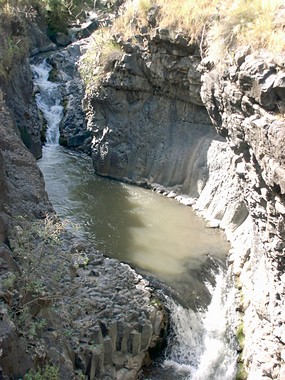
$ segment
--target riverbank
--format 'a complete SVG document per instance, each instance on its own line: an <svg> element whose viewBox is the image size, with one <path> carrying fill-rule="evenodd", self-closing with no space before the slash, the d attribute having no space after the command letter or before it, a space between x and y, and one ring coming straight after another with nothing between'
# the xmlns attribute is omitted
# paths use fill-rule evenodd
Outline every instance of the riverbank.
<svg viewBox="0 0 285 380"><path fill-rule="evenodd" d="M1 144L0 213L1 231L1 355L0 360L1 374L4 379L42 376L57 379L78 379L86 376L100 378L108 375L112 378L134 379L143 365L149 363L148 350L163 341L167 323L167 314L162 305L156 302L148 282L138 275L128 266L107 258L66 229L56 216L45 191L43 177L29 148L37 158L41 155L40 135L42 114L37 112L29 62L14 61L10 72L4 83L1 77L1 117L0 122ZM34 48L45 51L47 46L54 48L48 39ZM26 147L21 138L25 135ZM36 143L30 144L31 138ZM20 20L21 13L17 14Z"/></svg>
<svg viewBox="0 0 285 380"><path fill-rule="evenodd" d="M157 26L158 7L148 13L147 24L142 28L134 21L135 28L139 28L131 39L126 41L116 34L112 46L102 43L97 46L108 47L101 55L85 56L82 75L93 80L88 84L86 94L80 75L68 61L83 53L71 45L54 59L55 72L60 80L60 63L66 66L70 79L66 88L64 105L65 111L61 134L63 144L92 154L95 170L100 174L158 189L167 188L170 196L187 194L188 200L213 226L225 229L233 247L228 263L240 296L236 306L236 319L240 324L240 362L244 368L238 375L244 378L277 379L284 377L283 351L284 343L284 288L283 284L284 254L284 156L283 152L284 128L284 58L282 54L274 56L266 51L253 51L240 47L220 65L201 48L206 39L204 32L202 41L194 43L183 33L174 34L172 29ZM43 187L43 182L34 160L22 143L19 135L36 157L41 155L40 131L42 126L33 99L33 89L28 62L21 56L18 62L14 61L5 76L1 75L1 136L1 231L4 277L10 279L10 271L21 271L21 266L17 267L18 252L12 250L13 227L27 228L16 220L18 216L33 220L43 218L46 213L54 214ZM26 350L16 351L9 344L11 340L27 344L6 312L19 295L17 288L14 297L10 287L2 293L4 340L7 344L8 359L2 358L3 371L13 371L8 366ZM36 360L52 361L51 357L45 357L38 346L33 346ZM25 364L21 363L21 376L27 368L36 365L31 361L32 353ZM284 25L281 7L276 22L277 27ZM47 40L33 43L41 49L48 45ZM29 318L34 322L36 317L31 310ZM16 33L15 47L19 38ZM94 71L93 62L99 69Z"/></svg>

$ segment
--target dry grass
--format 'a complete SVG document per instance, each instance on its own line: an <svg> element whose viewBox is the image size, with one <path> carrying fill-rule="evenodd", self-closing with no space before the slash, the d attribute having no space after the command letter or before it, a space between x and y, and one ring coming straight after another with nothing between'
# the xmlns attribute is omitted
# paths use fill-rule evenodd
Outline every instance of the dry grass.
<svg viewBox="0 0 285 380"><path fill-rule="evenodd" d="M158 0L157 3L161 8L160 26L167 28L174 28L177 30L187 32L190 36L192 40L198 39L201 35L204 29L208 27L211 22L218 16L218 8L220 1L218 0L186 0L182 1L174 0Z"/></svg>
<svg viewBox="0 0 285 380"><path fill-rule="evenodd" d="M131 38L134 34L138 32L138 29L148 25L147 17L149 10L152 6L153 0L128 0L121 9L121 13L119 18L115 22L112 29L114 33L122 33L125 39Z"/></svg>
<svg viewBox="0 0 285 380"><path fill-rule="evenodd" d="M226 52L229 53L235 50L237 46L248 45L254 50L265 48L277 53L285 50L285 33L283 29L274 24L276 13L282 4L284 5L284 0L128 0L125 5L121 15L114 24L113 29L113 33L122 33L126 40L138 32L140 28L147 25L147 20L148 10L153 6L159 6L158 26L162 28L171 28L188 34L192 42L196 41L200 43L202 35L208 34L208 41L210 41L209 52L214 57L223 59Z"/></svg>
<svg viewBox="0 0 285 380"><path fill-rule="evenodd" d="M209 47L208 52L214 61L218 59L222 59L236 50L237 46L249 46L252 50L267 49L272 52L279 53L285 50L285 31L277 25L273 24L278 10L284 1L280 0L271 1L269 0L236 0L221 9L219 19L212 24L208 34Z"/></svg>
<svg viewBox="0 0 285 380"><path fill-rule="evenodd" d="M140 33L143 27L149 27L148 18L150 7L158 7L157 27L170 29L175 32L182 32L189 35L191 42L197 42L202 50L209 55L214 62L223 61L228 57L232 56L238 47L246 45L253 50L264 49L278 53L285 51L285 29L275 24L276 15L278 10L285 0L127 0L121 9L121 13L110 29L94 33L94 41L88 50L81 64L81 73L89 88L100 80L105 72L109 70L111 64L121 57L122 52L118 44L114 42L113 36L120 34L124 40L133 41L136 35Z"/></svg>
<svg viewBox="0 0 285 380"><path fill-rule="evenodd" d="M86 53L82 58L80 62L79 68L81 76L85 83L86 87L86 92L92 91L92 88L97 87L104 73L110 71L113 67L115 62L120 59L123 53L120 46L116 43L113 37L111 30L107 28L103 28L98 32L93 33L91 42Z"/></svg>

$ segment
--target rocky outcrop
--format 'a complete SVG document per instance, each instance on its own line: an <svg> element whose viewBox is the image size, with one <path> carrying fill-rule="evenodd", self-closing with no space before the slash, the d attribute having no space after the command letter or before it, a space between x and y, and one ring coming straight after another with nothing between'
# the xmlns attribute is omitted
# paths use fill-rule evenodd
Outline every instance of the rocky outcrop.
<svg viewBox="0 0 285 380"><path fill-rule="evenodd" d="M35 54L39 52L54 49L55 45L51 43L47 37L45 20L39 10L32 7L28 9L20 5L8 13L1 14L1 33L3 37L3 43L0 48L1 50L0 71L0 81L1 95L9 109L13 121L19 130L22 139L27 148L31 151L36 158L40 158L42 154L42 150L41 131L42 127L33 95L33 90L32 75L28 58L30 54Z"/></svg>
<svg viewBox="0 0 285 380"><path fill-rule="evenodd" d="M212 127L204 107L201 106L200 89L200 74L196 71L199 61L196 46L190 45L181 35L171 41L168 30L162 30L152 37L148 35L142 35L141 46L121 43L124 54L114 62L108 65L110 71L104 76L97 92L85 98L85 110L87 114L87 127L93 132L92 154L95 171L100 174L122 179L144 185L160 184L166 187L175 187L177 193L186 193L196 198L205 185L207 178L207 152L212 140L222 141Z"/></svg>
<svg viewBox="0 0 285 380"><path fill-rule="evenodd" d="M106 258L92 248L79 242L77 238L63 231L57 236L58 242L54 245L53 238L57 223L50 218L52 230L41 231L47 213L52 215L53 211L45 193L43 179L34 158L24 145L7 108L2 101L0 129L1 169L0 189L1 193L0 226L0 275L1 279L0 294L0 344L3 354L0 358L0 367L4 378L21 377L29 370L43 368L50 364L58 371L60 379L80 378L82 373L90 378L102 379L108 375L113 379L135 379L142 366L149 363L149 349L155 346L164 339L167 323L166 313L154 297L148 283L127 266ZM44 219L39 223L34 221Z"/></svg>
<svg viewBox="0 0 285 380"><path fill-rule="evenodd" d="M284 182L284 57L275 58L264 52L251 56L246 49L237 53L233 62L218 68L205 58L200 64L199 49L181 35L174 36L166 29L150 34L142 32L135 44L116 39L123 51L107 64L99 87L85 96L84 105L88 120L86 125L81 108L82 84L74 65L82 51L76 43L50 59L58 79L68 82L63 88L65 113L61 129L62 143L89 153L91 141L95 171L101 174L152 187L189 204L210 221L211 226L224 228L233 246L228 262L240 294L237 309L242 335L239 360L250 379L281 379L285 377L284 358L285 333L284 320ZM93 249L80 243L73 237L62 234L62 244L56 250L58 258L46 265L44 281L48 284L55 267L62 267L60 300L53 303L53 311L38 301L29 311L28 321L48 320L48 325L34 338L19 332L19 325L9 317L8 311L19 298L19 289L1 288L1 346L5 351L0 360L3 372L12 376L21 376L41 359L59 368L61 379L77 378L82 373L92 378L134 379L148 356L148 349L161 340L166 324L165 311L154 302L148 284L128 267L107 259ZM18 130L27 146L36 157L40 157L38 118L33 102L29 104L32 90L27 62L22 62L26 68L20 72L11 66L8 77L0 83L7 103L1 103L0 138L0 199L1 277L7 280L12 272L22 275L21 260L13 246L13 227L23 230L21 222L14 223L14 217L40 218L52 210L44 190L42 179L33 159L21 142ZM18 362L10 368L15 357ZM34 344L34 351L26 351Z"/></svg>
<svg viewBox="0 0 285 380"><path fill-rule="evenodd" d="M81 253L82 246L73 250L72 261L76 274L73 284L81 284L75 296L79 301L78 307L74 306L74 296L68 300L69 306L73 305L69 314L70 322L65 325L65 329L72 332L71 342L76 358L76 367L92 379L102 379L108 376L112 379L137 379L141 367L150 363L149 350L162 342L166 335L167 320L165 312L158 301L152 297L148 282L131 270L129 266L120 263L116 260L105 258L98 252L93 250ZM84 258L88 260L88 264L83 265Z"/></svg>
<svg viewBox="0 0 285 380"><path fill-rule="evenodd" d="M19 215L25 216L32 219L44 217L45 213L53 211L47 197L41 172L37 166L34 158L25 148L20 138L19 132L13 123L10 112L3 101L0 103L1 111L0 125L1 173L1 180L0 184L1 194L1 211L9 217L13 218Z"/></svg>
<svg viewBox="0 0 285 380"><path fill-rule="evenodd" d="M211 118L218 131L226 137L234 155L233 162L241 196L251 220L250 234L246 244L237 246L237 252L232 256L233 270L242 292L242 303L241 308L245 338L242 356L249 379L264 378L283 379L285 372L282 357L284 349L284 287L283 283L284 257L284 138L285 125L283 107L285 99L284 88L284 61L279 57L275 58L266 52L248 55L243 50L236 54L234 63L224 68L216 68L208 69L208 61L203 61L202 97Z"/></svg>
<svg viewBox="0 0 285 380"><path fill-rule="evenodd" d="M4 101L2 100L0 104L0 170L1 174L0 183L0 273L1 280L0 295L0 311L1 315L0 330L0 341L1 351L0 366L3 371L3 376L9 374L17 376L26 372L31 366L32 362L30 357L25 351L25 346L21 340L16 330L16 326L11 319L10 308L8 306L14 294L3 289L7 280L11 275L16 276L20 276L20 269L15 257L9 246L12 228L16 219L23 218L30 220L40 219L45 217L46 213L53 211L46 194L41 173L36 164L35 159L27 150L21 140L19 132Z"/></svg>
<svg viewBox="0 0 285 380"><path fill-rule="evenodd" d="M23 378L29 369L40 376L40 371L48 378L72 379L89 378L136 379L142 366L150 362L149 351L163 340L167 323L167 313L156 299L148 283L128 266L106 258L100 253L82 242L70 232L66 232L56 217L46 194L42 175L30 150L37 158L42 154L39 136L39 119L32 96L33 89L28 61L24 61L23 67L16 65L11 68L10 73L1 83L0 102L0 280L0 377L4 379ZM67 49L65 53L73 61L79 50L74 46ZM69 90L73 85L69 82L70 88L66 87L66 96L74 94L78 89ZM70 82L74 71L66 72ZM59 60L65 55L57 54Z"/></svg>
<svg viewBox="0 0 285 380"><path fill-rule="evenodd" d="M245 339L241 344L242 353L239 358L249 379L264 378L280 379L284 377L284 286L283 276L284 264L284 143L284 59L280 57L275 58L265 52L250 56L248 49L241 49L236 55L234 62L222 66L215 66L206 57L201 64L197 49L181 36L174 37L166 30L156 30L152 35L146 33L136 37L136 44L122 42L118 37L123 53L107 65L98 87L84 98L88 127L93 133L92 154L95 169L97 173L152 187L187 204L192 204L197 211L209 221L209 226L224 228L233 247L229 259L229 270L234 276L241 300L237 306L238 317ZM203 104L207 109L211 122L206 114Z"/></svg>
<svg viewBox="0 0 285 380"><path fill-rule="evenodd" d="M92 139L90 131L86 128L86 121L84 112L82 108L82 101L84 94L83 82L78 71L78 61L82 55L86 52L86 48L87 42L84 40L74 42L74 43L56 53L52 54L48 59L48 63L53 67L50 75L50 79L61 84L62 102L64 114L59 126L60 132L60 137L59 141L61 145L90 154L91 141Z"/></svg>

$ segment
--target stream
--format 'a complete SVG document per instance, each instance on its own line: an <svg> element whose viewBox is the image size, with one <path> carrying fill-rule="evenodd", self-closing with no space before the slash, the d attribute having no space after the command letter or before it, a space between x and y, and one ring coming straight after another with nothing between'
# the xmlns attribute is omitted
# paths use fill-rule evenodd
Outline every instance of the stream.
<svg viewBox="0 0 285 380"><path fill-rule="evenodd" d="M61 98L60 84L51 83L48 79L50 67L45 60L40 63L31 65L37 90L36 101L47 123L47 142L43 149L43 157L37 162L44 175L48 195L59 217L67 220L67 225L78 227L77 233L92 242L95 247L106 255L127 263L148 278L152 279L165 293L167 307L170 311L171 326L167 346L164 353L151 368L145 371L141 378L151 380L233 380L235 375L236 350L230 334L229 323L229 311L233 296L227 288L224 271L226 255L230 246L220 230L205 228L205 222L196 215L192 209L152 191L94 175L91 159L85 155L67 150L58 144L59 132L58 127L64 111L60 104Z"/></svg>

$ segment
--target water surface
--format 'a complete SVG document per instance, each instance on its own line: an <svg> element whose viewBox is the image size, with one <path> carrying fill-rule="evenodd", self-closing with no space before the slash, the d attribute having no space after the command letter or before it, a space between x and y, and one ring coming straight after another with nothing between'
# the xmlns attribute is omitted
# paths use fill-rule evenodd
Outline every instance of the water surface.
<svg viewBox="0 0 285 380"><path fill-rule="evenodd" d="M227 328L229 304L233 304L221 269L229 247L221 231L205 228L205 223L194 214L193 210L151 191L108 179L99 177L94 174L90 158L66 150L58 145L59 132L58 128L63 112L60 85L49 82L48 77L51 67L44 61L32 66L35 83L40 91L36 96L37 103L47 122L47 143L43 151L43 157L38 163L44 174L48 194L59 216L79 226L79 233L105 254L128 263L157 283L157 287L172 295L165 298L166 306L170 310L171 328L166 352L164 357L141 376L146 380L234 380L236 356L236 350Z"/></svg>
<svg viewBox="0 0 285 380"><path fill-rule="evenodd" d="M70 152L59 146L50 144L44 148L44 158L38 161L45 178L47 191L55 209L61 218L67 218L78 225L82 233L86 235L93 243L95 247L107 255L118 259L156 277L175 289L179 297L188 302L195 302L193 298L200 297L204 287L203 282L203 268L212 263L211 258L223 261L229 247L221 231L205 227L205 222L196 215L192 209L150 190L112 180L95 175L89 157Z"/></svg>

